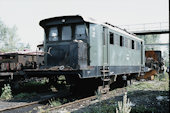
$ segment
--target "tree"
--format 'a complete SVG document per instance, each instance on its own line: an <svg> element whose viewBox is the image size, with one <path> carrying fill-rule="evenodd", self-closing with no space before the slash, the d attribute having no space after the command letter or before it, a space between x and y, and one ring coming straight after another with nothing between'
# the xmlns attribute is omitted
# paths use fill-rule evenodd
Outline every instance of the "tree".
<svg viewBox="0 0 170 113"><path fill-rule="evenodd" d="M5 52L9 52L16 51L17 49L17 43L19 42L19 38L17 38L17 33L16 35L17 31L17 27L15 26L14 26L11 28L7 27L0 19L0 51Z"/></svg>
<svg viewBox="0 0 170 113"><path fill-rule="evenodd" d="M28 42L27 45L25 47L26 49L30 49L30 44Z"/></svg>
<svg viewBox="0 0 170 113"><path fill-rule="evenodd" d="M165 66L167 66L168 68L169 64L169 46L167 46L165 50L163 52L163 56L162 56L165 61Z"/></svg>
<svg viewBox="0 0 170 113"><path fill-rule="evenodd" d="M138 37L144 40L145 44L151 44L158 43L160 38L160 35L154 34L150 35L138 35ZM153 46L155 47L152 46L148 47L149 46L145 46L145 50L150 50L152 49L157 50L161 48L158 47Z"/></svg>

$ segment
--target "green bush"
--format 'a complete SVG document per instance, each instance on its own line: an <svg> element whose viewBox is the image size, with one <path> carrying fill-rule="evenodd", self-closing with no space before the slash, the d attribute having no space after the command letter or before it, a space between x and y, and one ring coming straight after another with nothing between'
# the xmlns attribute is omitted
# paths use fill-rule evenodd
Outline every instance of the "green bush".
<svg viewBox="0 0 170 113"><path fill-rule="evenodd" d="M12 97L12 92L11 88L9 84L5 85L7 84L4 84L4 88L2 88L2 90L1 99L8 100L12 99L13 95Z"/></svg>

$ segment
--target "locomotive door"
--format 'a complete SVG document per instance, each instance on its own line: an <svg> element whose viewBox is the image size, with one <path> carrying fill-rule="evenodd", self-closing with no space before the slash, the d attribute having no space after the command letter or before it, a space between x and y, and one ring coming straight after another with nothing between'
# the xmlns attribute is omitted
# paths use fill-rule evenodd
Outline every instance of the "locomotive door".
<svg viewBox="0 0 170 113"><path fill-rule="evenodd" d="M103 28L103 66L107 66L108 64L108 29L104 27Z"/></svg>

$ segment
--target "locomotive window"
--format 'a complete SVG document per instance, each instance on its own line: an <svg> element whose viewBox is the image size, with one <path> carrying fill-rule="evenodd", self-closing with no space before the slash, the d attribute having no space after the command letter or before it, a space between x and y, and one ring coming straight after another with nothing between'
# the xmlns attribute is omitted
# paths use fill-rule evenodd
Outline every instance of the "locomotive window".
<svg viewBox="0 0 170 113"><path fill-rule="evenodd" d="M110 44L114 44L114 34L110 32Z"/></svg>
<svg viewBox="0 0 170 113"><path fill-rule="evenodd" d="M120 46L124 46L124 40L123 36L120 36Z"/></svg>
<svg viewBox="0 0 170 113"><path fill-rule="evenodd" d="M134 49L135 45L134 40L132 40L132 47L131 45L132 49Z"/></svg>
<svg viewBox="0 0 170 113"><path fill-rule="evenodd" d="M71 30L71 26L63 26L62 31L62 40L71 40L71 36L72 34Z"/></svg>
<svg viewBox="0 0 170 113"><path fill-rule="evenodd" d="M58 39L58 29L56 27L52 27L51 29L50 27L49 36L49 41L57 41Z"/></svg>
<svg viewBox="0 0 170 113"><path fill-rule="evenodd" d="M75 38L78 39L85 39L86 37L86 27L83 23L82 25L76 25L75 34Z"/></svg>

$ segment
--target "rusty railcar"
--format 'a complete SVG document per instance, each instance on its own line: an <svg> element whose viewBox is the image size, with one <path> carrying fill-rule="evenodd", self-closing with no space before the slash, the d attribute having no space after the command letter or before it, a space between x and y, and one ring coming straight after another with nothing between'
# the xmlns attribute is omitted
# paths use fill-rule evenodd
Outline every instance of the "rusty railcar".
<svg viewBox="0 0 170 113"><path fill-rule="evenodd" d="M25 51L23 52L15 52L1 53L0 56L0 77L1 81L3 79L9 80L14 78L14 76L19 77L23 76L24 79L23 72L24 74L23 70L26 69L36 69L39 65L43 65L44 59L43 53L41 52L29 52Z"/></svg>
<svg viewBox="0 0 170 113"><path fill-rule="evenodd" d="M157 71L158 73L162 73L164 70L164 61L162 57L162 52L158 50L147 50L149 51L145 51L145 59L146 57L145 66L146 66Z"/></svg>
<svg viewBox="0 0 170 113"><path fill-rule="evenodd" d="M42 64L43 60L43 55L42 55L35 53L31 52L33 53L27 53L15 52L13 53L6 53L0 54L0 58L1 58L0 62L1 66L1 70L0 71L17 71L30 68L31 69L36 69L37 67L37 65Z"/></svg>

